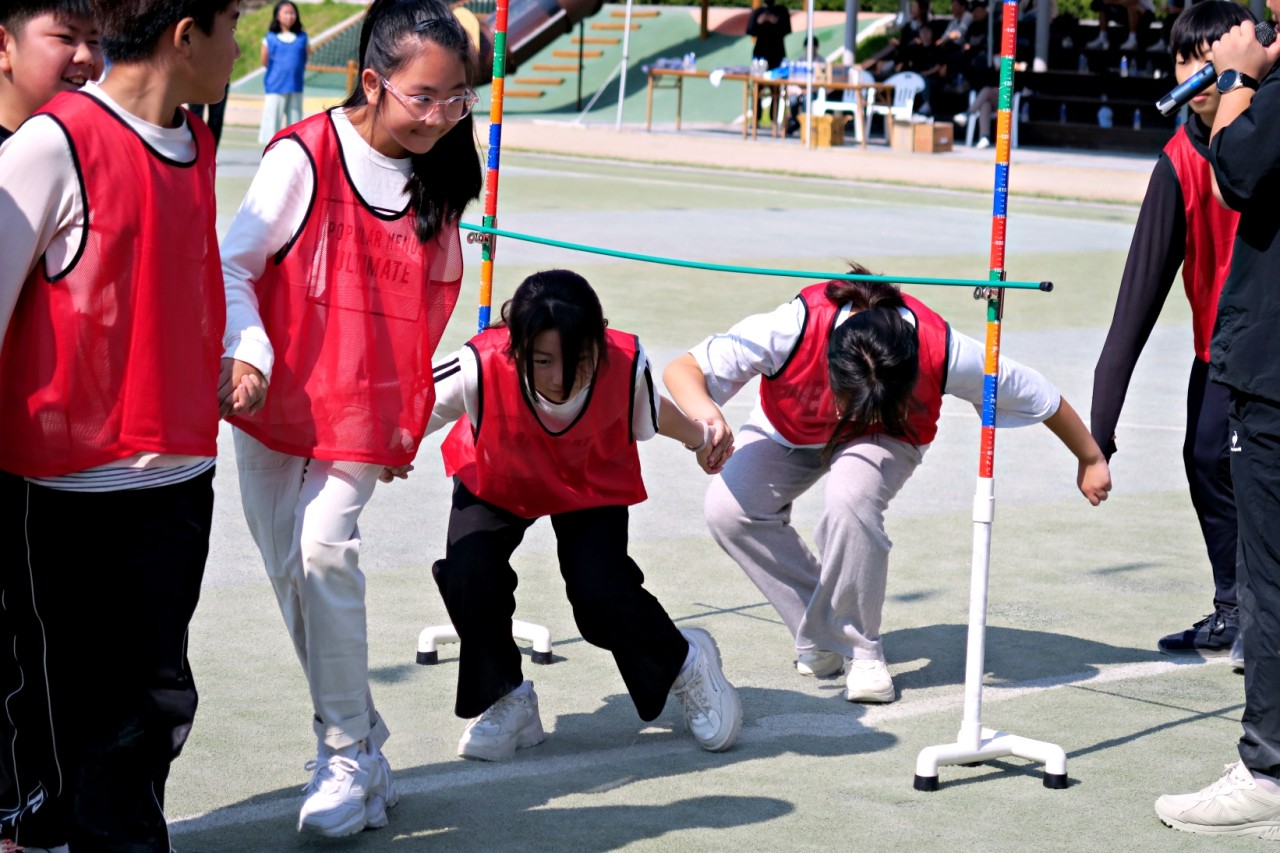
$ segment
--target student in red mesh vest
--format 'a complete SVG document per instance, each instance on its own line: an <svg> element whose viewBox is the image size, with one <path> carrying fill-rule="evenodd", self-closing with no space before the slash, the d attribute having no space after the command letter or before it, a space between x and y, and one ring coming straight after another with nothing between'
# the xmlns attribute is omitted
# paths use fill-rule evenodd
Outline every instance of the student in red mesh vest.
<svg viewBox="0 0 1280 853"><path fill-rule="evenodd" d="M369 683L367 631L358 519L379 480L405 473L417 450L434 403L431 358L457 300L463 268L457 222L467 204L478 196L482 181L472 118L474 61L466 34L442 0L404 0L372 4L360 34L363 65L356 89L343 105L282 130L269 147L223 248L228 307L227 354L236 360L231 381L270 381L262 411L233 419L243 507L310 688L317 753L299 814L299 831L338 837L385 825L396 795L382 747L390 732L374 705Z"/></svg>
<svg viewBox="0 0 1280 853"><path fill-rule="evenodd" d="M722 672L719 651L710 634L701 628L678 629L644 584L643 573L627 553L629 507L646 499L636 443L661 434L684 442L708 473L718 470L708 427L687 417L654 390L647 357L635 336L608 328L596 293L580 275L555 269L526 278L502 311L502 323L485 331L435 368L438 397L430 428L457 421L442 447L446 472L456 479L445 556L432 570L461 644L455 713L469 719L457 749L463 758L501 760L544 739L536 692L521 672L521 656L511 634L517 578L508 561L528 528L540 517L548 517L556 535L561 573L582 639L611 652L642 721L656 719L670 694L677 699L691 734L706 751L725 751L734 743L741 725L740 699Z"/></svg>
<svg viewBox="0 0 1280 853"><path fill-rule="evenodd" d="M919 464L936 432L943 393L982 406L985 356L983 344L956 332L924 303L886 283L832 282L811 285L771 313L747 317L724 334L713 335L668 366L663 379L682 410L712 426L715 447L727 447L734 439L719 407L756 376L762 377L759 404L737 437L736 451L709 489L704 510L713 536L764 593L793 635L800 674L822 677L840 673L848 660L845 697L852 702L890 703L897 698L882 646L880 633L891 543L883 528L887 506ZM1106 499L1111 483L1106 461L1076 413L1043 376L1011 360L1000 358L997 427L1044 422L1077 457L1079 490L1095 505ZM815 534L819 555L815 555L790 523L792 502L823 479L824 509Z"/></svg>
<svg viewBox="0 0 1280 853"><path fill-rule="evenodd" d="M1217 316L1219 297L1230 266L1239 213L1218 203L1213 196L1208 141L1221 96L1212 85L1190 101L1190 119L1174 134L1154 168L1138 218L1106 342L1096 365L1091 416L1092 434L1109 458L1117 451L1116 430L1132 373L1162 309L1179 267L1192 314L1194 352L1188 385L1183 461L1191 495L1207 550L1214 583L1213 611L1189 628L1160 638L1157 648L1164 653L1210 656L1230 654L1236 666L1243 668L1243 651L1238 630L1237 565L1237 513L1230 467L1229 388L1209 380L1210 342ZM1177 17L1170 34L1176 79L1181 83L1214 59L1208 47L1237 24L1256 20L1247 6L1225 0L1204 0Z"/></svg>
<svg viewBox="0 0 1280 853"><path fill-rule="evenodd" d="M4 713L12 727L0 752L0 776L11 780L0 801L0 847L168 852L164 784L194 720L198 696L185 651L209 545L220 400L221 341L225 316L215 225L214 146L209 129L180 105L220 99L237 55L238 0L99 0L88 5L115 66L108 80L58 95L16 130L0 153L0 469L19 479L6 492L0 523L13 551L1 561L4 621L14 640L5 650L21 671L20 687L4 696ZM252 405L248 388L226 394L228 405ZM52 39L68 48L75 35L64 30Z"/></svg>

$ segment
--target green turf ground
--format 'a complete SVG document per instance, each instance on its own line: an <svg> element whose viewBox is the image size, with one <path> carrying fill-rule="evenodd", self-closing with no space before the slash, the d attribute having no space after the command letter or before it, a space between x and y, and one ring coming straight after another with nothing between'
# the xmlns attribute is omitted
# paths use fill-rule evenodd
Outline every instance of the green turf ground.
<svg viewBox="0 0 1280 853"><path fill-rule="evenodd" d="M1155 639L1198 618L1212 599L1209 572L1180 470L1182 398L1191 349L1187 311L1175 293L1137 371L1119 434L1113 498L1095 510L1074 491L1074 461L1043 427L1001 432L997 447L997 511L991 569L985 723L1059 744L1068 752L1071 786L1062 792L1043 789L1038 769L1014 758L974 768L943 767L941 792L918 794L910 786L919 749L953 740L960 722L978 419L967 404L948 401L939 438L889 512L894 543L883 641L901 698L882 708L847 704L838 679L803 679L793 671L791 641L773 611L708 537L699 512L706 479L677 443L659 438L641 447L651 499L632 511L632 553L677 624L706 626L718 639L728 676L741 690L745 718L741 742L724 755L703 754L683 731L673 707L648 726L636 718L609 655L582 642L563 597L547 525L535 524L514 562L521 579L517 616L550 626L557 663L524 669L538 689L548 741L503 764L466 763L453 754L463 723L452 716L456 647L443 646L440 666L413 663L418 631L446 619L428 569L442 551L449 488L439 469L439 434L426 440L411 480L380 488L362 519L375 697L394 734L386 749L404 796L386 829L331 844L301 838L293 831L304 763L314 753L306 688L240 513L229 441L219 469L214 544L190 648L203 699L190 743L169 781L168 809L181 853L256 850L861 850L1253 850L1251 840L1208 840L1164 829L1151 810L1156 795L1206 786L1233 757L1243 696L1241 679L1223 664L1178 663L1155 653ZM978 195L510 155L503 160L503 227L562 238L719 262L832 269L852 257L888 274L985 276L989 202ZM1010 277L1054 279L1055 293L1011 293L1006 304L1004 353L1043 370L1087 414L1092 366L1107 326L1135 210L1015 199L1010 205ZM499 300L529 271L556 264L577 269L596 285L613 326L640 334L658 368L702 336L788 299L803 282L730 276L573 256L502 240L496 286ZM253 169L254 151L232 134L224 144L219 192L223 226ZM964 332L981 336L985 311L965 290L915 289ZM457 347L471 334L475 313L464 297L440 351ZM818 495L796 503L794 523L807 536L818 517ZM464 293L475 293L479 269L471 246ZM735 424L750 410L750 390L727 409Z"/></svg>

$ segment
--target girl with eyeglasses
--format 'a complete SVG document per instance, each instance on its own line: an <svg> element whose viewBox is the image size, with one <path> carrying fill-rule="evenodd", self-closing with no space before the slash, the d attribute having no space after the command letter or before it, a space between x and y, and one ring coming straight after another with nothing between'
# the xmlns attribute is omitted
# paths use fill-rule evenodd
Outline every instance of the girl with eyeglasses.
<svg viewBox="0 0 1280 853"><path fill-rule="evenodd" d="M223 392L232 406L242 386L266 385L265 403L232 417L244 512L309 683L318 748L299 816L298 830L334 837L385 825L396 796L382 747L389 733L371 698L358 519L377 482L406 474L425 431L435 396L430 361L457 300L463 268L458 222L466 205L480 195L482 175L471 115L474 62L469 38L442 0L376 0L369 9L361 34L362 67L357 87L341 106L286 128L274 138L222 247L228 307Z"/></svg>
<svg viewBox="0 0 1280 853"><path fill-rule="evenodd" d="M936 433L944 393L982 406L986 355L982 343L955 331L927 305L884 282L829 282L806 286L795 299L769 313L746 317L726 333L713 335L667 366L663 376L667 389L684 412L708 425L712 434L711 464L719 463L735 441L720 407L756 376L761 376L759 403L737 437L737 446L706 495L705 514L712 536L766 596L792 635L800 675L829 678L847 669L844 698L853 703L889 703L897 697L885 659L880 632L891 544L883 524L888 505L918 466ZM1083 422L1054 386L1036 371L1000 356L996 424L1001 428L1043 422L1078 459L1077 486L1093 505L1105 500L1112 485L1107 463ZM792 502L823 480L824 509L814 534L816 555L790 523ZM867 269L852 263L850 272L867 275Z"/></svg>

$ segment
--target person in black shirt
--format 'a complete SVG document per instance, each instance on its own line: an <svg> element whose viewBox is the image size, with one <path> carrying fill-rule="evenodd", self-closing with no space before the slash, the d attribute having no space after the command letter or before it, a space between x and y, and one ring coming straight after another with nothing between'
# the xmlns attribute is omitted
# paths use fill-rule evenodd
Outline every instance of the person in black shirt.
<svg viewBox="0 0 1280 853"><path fill-rule="evenodd" d="M1280 55L1280 41L1263 49L1250 23L1234 27L1211 47L1221 96L1209 146L1218 197L1240 214L1230 272L1222 290L1211 346L1210 378L1229 390L1229 453L1237 506L1240 558L1236 573L1241 627L1245 652L1245 699L1238 761L1228 766L1223 778L1195 794L1161 796L1154 806L1164 824L1189 832L1275 837L1280 823L1280 539L1280 255L1280 75L1273 70ZM1280 13L1280 0L1267 0L1273 14Z"/></svg>
<svg viewBox="0 0 1280 853"><path fill-rule="evenodd" d="M755 38L752 55L753 59L764 59L770 70L781 65L786 56L785 45L785 36L792 32L790 12L776 0L766 0L765 5L758 7L751 12L746 29L746 34ZM774 87L772 91L770 117L772 122L776 123L782 87ZM761 111L761 105L759 97L755 106L755 119L759 122Z"/></svg>
<svg viewBox="0 0 1280 853"><path fill-rule="evenodd" d="M1227 388L1208 381L1210 337L1216 320L1218 297L1228 273L1238 213L1223 207L1213 198L1208 143L1220 96L1214 87L1190 101L1191 119L1176 132L1156 162L1138 218L1106 342L1095 369L1090 431L1108 458L1116 451L1115 430L1136 363L1160 313L1179 267L1192 313L1195 352L1188 387L1184 467L1216 584L1212 613L1188 629L1162 637L1157 646L1165 654L1231 655L1239 660L1236 581L1237 539L1236 509L1230 469ZM1178 18L1170 34L1176 79L1181 83L1212 60L1208 46L1237 24L1256 20L1248 8L1228 0L1206 0Z"/></svg>

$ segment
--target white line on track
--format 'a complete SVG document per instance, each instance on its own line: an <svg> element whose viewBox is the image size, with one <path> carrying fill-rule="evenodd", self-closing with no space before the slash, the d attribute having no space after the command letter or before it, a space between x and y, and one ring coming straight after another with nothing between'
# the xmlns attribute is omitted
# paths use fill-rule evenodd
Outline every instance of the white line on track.
<svg viewBox="0 0 1280 853"><path fill-rule="evenodd" d="M693 747L685 739L556 757L545 761L527 761L493 765L473 765L459 761L460 770L397 779L397 788L401 795L417 795L494 782L496 775L505 780L562 775L603 765L618 767L634 762L643 766L658 757L686 752ZM953 694L879 706L863 705L861 714L845 716L829 714L780 714L761 717L752 725L743 727L739 744L804 734L813 737L852 737L884 733L876 727L898 720L909 719L963 707L962 689ZM1184 660L1173 659L1116 666L998 686L986 685L983 692L983 706L1062 687L1093 685L1164 675L1193 666L1226 664L1226 659L1207 662L1197 658ZM293 819L299 806L296 797L227 808L173 820L169 829L175 835L228 828L261 821Z"/></svg>

